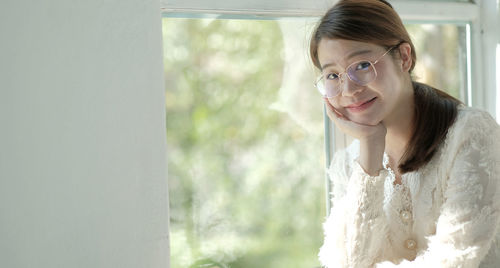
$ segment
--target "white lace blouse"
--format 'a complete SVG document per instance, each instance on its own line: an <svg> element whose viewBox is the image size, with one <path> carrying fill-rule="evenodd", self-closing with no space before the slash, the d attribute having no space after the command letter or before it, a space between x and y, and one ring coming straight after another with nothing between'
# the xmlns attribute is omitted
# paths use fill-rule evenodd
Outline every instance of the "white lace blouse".
<svg viewBox="0 0 500 268"><path fill-rule="evenodd" d="M387 166L387 156L384 156L384 169L376 176L368 176L356 161L359 151L359 142L354 142L347 149L337 152L328 171L333 183L332 200L333 204L330 215L324 224L325 240L319 254L320 262L328 268L347 267L422 267L426 268L445 267L500 267L500 236L498 230L500 219L500 128L491 116L485 112L461 106L456 121L449 130L445 140L429 163L417 171L403 174L401 185L394 185L395 175Z"/></svg>

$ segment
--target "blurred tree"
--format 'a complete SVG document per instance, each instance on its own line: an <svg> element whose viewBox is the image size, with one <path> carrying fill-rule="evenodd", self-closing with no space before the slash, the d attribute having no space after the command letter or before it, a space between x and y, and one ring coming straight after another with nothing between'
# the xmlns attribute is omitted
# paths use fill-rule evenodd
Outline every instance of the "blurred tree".
<svg viewBox="0 0 500 268"><path fill-rule="evenodd" d="M322 242L321 224L324 218L324 186L321 99L310 85L314 78L303 74L307 67L299 69L294 58L306 57L307 44L297 44L294 34L302 35L294 23L273 21L164 18L163 23L164 57L166 89L167 131L170 205L171 263L172 268L199 267L231 267L238 268L271 267L318 267L317 252ZM407 25L414 40L418 57L415 77L460 97L461 79L460 44L457 36L461 31L456 25L438 26ZM443 69L447 71L445 76L434 76Z"/></svg>
<svg viewBox="0 0 500 268"><path fill-rule="evenodd" d="M415 80L427 83L437 88L445 91L457 98L465 101L466 91L466 61L465 26L453 24L410 24L406 25L416 49L417 57L417 64L413 73Z"/></svg>
<svg viewBox="0 0 500 268"><path fill-rule="evenodd" d="M306 130L282 112L270 108L277 100L284 68L282 35L277 21L222 20L204 19L169 19L163 21L165 49L167 129L169 168L169 186L171 209L171 228L172 267L204 266L205 262L232 267L318 267L317 252L322 240L321 224L324 216L324 175L322 169L322 134L320 125L315 128L317 133ZM317 124L321 124L321 100L318 95L317 110Z"/></svg>

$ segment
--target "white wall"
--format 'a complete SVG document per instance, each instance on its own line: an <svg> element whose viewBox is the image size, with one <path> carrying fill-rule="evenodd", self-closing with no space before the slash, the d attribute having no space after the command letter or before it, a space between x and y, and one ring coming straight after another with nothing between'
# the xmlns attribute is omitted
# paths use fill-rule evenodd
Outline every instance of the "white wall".
<svg viewBox="0 0 500 268"><path fill-rule="evenodd" d="M165 117L161 38L161 27L159 2L152 0L89 0L83 1L49 0L32 1L2 0L0 11L0 267L48 267L136 267L168 267L168 204L166 171Z"/></svg>

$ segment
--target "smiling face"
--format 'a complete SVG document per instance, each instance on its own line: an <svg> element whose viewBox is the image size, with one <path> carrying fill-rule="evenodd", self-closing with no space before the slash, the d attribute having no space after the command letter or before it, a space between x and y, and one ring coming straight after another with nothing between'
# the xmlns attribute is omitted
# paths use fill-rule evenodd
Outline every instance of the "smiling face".
<svg viewBox="0 0 500 268"><path fill-rule="evenodd" d="M329 99L330 103L340 112L349 119L355 122L368 125L375 125L396 115L397 111L401 105L408 105L412 94L411 81L408 70L411 63L411 58L407 55L409 51L406 48L410 46L407 44L402 44L393 50L399 50L402 59L394 59L391 54L383 55L387 51L385 47L379 46L374 44L340 39L327 39L323 38L318 45L318 58L322 71L323 77L337 77L329 74L337 74L345 72L346 68L355 62L364 61L376 62L375 67L377 75L374 80L362 86L352 81L344 74L340 75L341 83L341 93L337 96Z"/></svg>

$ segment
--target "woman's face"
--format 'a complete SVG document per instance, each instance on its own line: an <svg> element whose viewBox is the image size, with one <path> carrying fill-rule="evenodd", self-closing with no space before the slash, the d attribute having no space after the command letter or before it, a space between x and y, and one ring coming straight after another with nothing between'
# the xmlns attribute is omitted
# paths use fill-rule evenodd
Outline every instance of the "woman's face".
<svg viewBox="0 0 500 268"><path fill-rule="evenodd" d="M393 111L397 110L397 106L402 104L403 88L405 84L405 75L409 77L408 70L405 69L401 60L396 60L389 54L381 57L387 51L384 47L369 43L338 39L327 39L323 38L318 45L318 56L319 62L322 68L322 74L338 73L344 73L347 67L353 63L359 61L367 61L374 62L379 59L375 65L377 75L374 80L363 86L358 85L349 79L346 74L341 75L340 93L335 97L329 98L329 102L340 112L349 119L355 122L368 125L375 125L386 119L391 115Z"/></svg>

